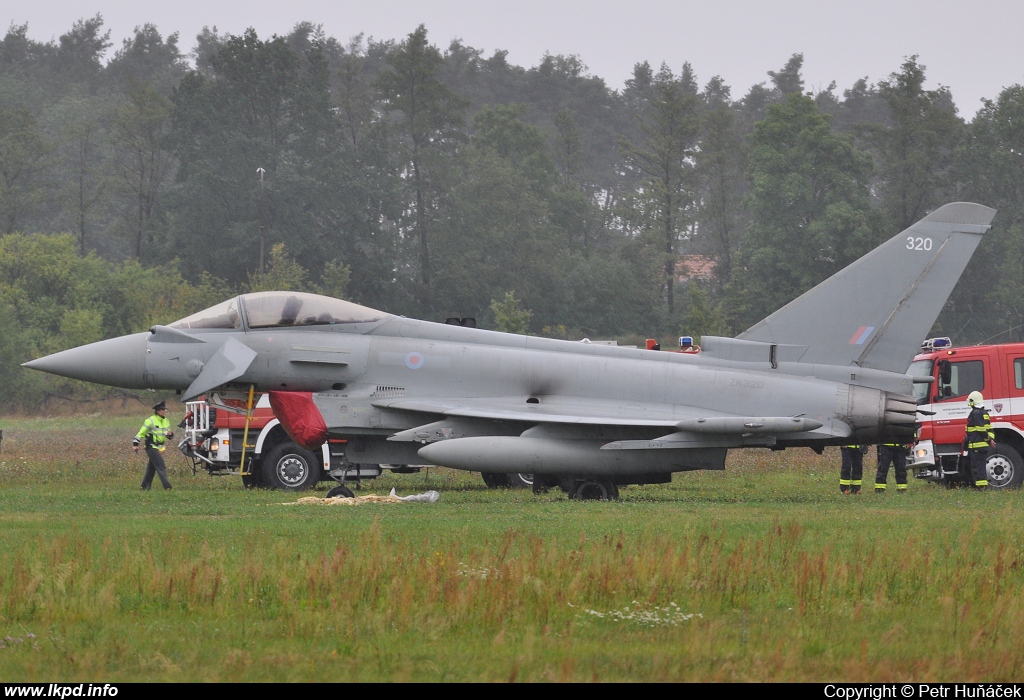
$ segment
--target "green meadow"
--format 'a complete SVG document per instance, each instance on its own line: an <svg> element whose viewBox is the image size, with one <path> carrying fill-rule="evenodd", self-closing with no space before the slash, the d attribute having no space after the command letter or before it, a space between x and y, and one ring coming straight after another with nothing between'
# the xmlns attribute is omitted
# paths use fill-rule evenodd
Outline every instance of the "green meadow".
<svg viewBox="0 0 1024 700"><path fill-rule="evenodd" d="M168 452L173 492L138 490L145 461L127 447L142 417L0 418L0 678L19 681L1020 681L1024 664L1024 494L950 490L913 480L906 494L843 496L838 493L838 452L740 450L731 455L727 472L678 474L669 485L624 488L619 503L570 502L561 494L486 490L479 476L441 469L365 482L362 493L440 491L437 504L370 504L350 507L284 506L299 495L243 489L238 479L192 475L182 456Z"/></svg>

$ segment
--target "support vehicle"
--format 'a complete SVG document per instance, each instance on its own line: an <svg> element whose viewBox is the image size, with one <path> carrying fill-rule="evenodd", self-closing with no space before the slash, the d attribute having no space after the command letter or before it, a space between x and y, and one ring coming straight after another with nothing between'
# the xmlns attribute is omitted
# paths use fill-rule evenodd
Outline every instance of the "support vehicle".
<svg viewBox="0 0 1024 700"><path fill-rule="evenodd" d="M308 450L296 444L289 437L274 414L267 394L256 395L249 419L249 428L246 432L246 399L238 396L233 397L215 393L209 402L205 397L186 403L186 415L179 425L185 433L179 444L180 451L191 460L193 474L202 469L215 476L240 476L248 488L262 487L275 489L300 490L311 488L320 480L332 479L341 483L377 478L385 470L402 474L419 472L422 467L404 465L350 464L345 458L346 439L329 439L319 449ZM483 479L488 488L531 488L535 485L531 474L484 474ZM243 452L242 444L247 439L248 448ZM243 458L247 468L242 469Z"/></svg>
<svg viewBox="0 0 1024 700"><path fill-rule="evenodd" d="M193 473L203 468L213 476L240 475L245 486L289 490L307 490L322 480L333 479L342 486L348 482L377 478L385 467L398 473L420 471L417 467L349 463L345 456L346 439L327 439L318 449L309 450L298 445L290 438L274 414L266 394L255 394L251 411L247 411L247 397L212 393L209 398L203 397L186 403L186 414L179 426L185 432L178 449L192 461Z"/></svg>
<svg viewBox="0 0 1024 700"><path fill-rule="evenodd" d="M961 459L967 419L970 409L967 404L967 395L974 390L982 392L996 437L996 448L991 450L987 464L989 488L1001 489L1020 487L1024 479L1024 343L954 347L948 338L934 338L924 342L921 353L914 358L909 373L926 381L914 385L919 404L919 427L909 466L923 479L953 485L973 481L966 458Z"/></svg>

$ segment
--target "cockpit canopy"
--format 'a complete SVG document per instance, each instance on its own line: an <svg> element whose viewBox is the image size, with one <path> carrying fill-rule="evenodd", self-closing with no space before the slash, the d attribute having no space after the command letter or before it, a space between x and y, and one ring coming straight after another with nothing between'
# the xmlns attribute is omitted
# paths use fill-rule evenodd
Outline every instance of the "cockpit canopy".
<svg viewBox="0 0 1024 700"><path fill-rule="evenodd" d="M183 330L196 329L241 329L241 320L238 310L238 298L234 298L206 309L168 325L169 327Z"/></svg>
<svg viewBox="0 0 1024 700"><path fill-rule="evenodd" d="M339 299L312 294L293 292L259 292L240 296L247 320L249 328L264 328L286 326L330 325L373 322L385 318L388 314Z"/></svg>
<svg viewBox="0 0 1024 700"><path fill-rule="evenodd" d="M370 323L386 318L389 314L349 302L329 297L299 292L270 291L247 294L234 298L170 324L172 328L185 330L192 329L241 329L243 313L248 328L294 327L362 323Z"/></svg>

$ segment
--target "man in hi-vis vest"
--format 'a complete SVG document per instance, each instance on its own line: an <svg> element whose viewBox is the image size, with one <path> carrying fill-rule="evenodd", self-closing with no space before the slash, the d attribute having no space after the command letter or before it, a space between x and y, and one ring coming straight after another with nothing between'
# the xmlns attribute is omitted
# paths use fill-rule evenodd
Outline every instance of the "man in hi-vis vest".
<svg viewBox="0 0 1024 700"><path fill-rule="evenodd" d="M133 440L132 449L136 454L143 443L149 459L141 487L144 491L150 489L154 475L158 475L165 490L172 488L167 476L163 453L166 447L166 442L173 437L173 433L170 429L170 423L166 417L167 409L166 403L162 401L153 407L154 414L147 419Z"/></svg>

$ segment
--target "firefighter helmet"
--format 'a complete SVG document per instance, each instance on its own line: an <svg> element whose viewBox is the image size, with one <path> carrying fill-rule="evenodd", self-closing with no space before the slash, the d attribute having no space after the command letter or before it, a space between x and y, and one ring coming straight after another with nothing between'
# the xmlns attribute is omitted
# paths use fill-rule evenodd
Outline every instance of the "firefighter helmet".
<svg viewBox="0 0 1024 700"><path fill-rule="evenodd" d="M978 391L976 390L971 392L968 396L968 405L972 407L978 406L982 406L984 402L983 395Z"/></svg>

